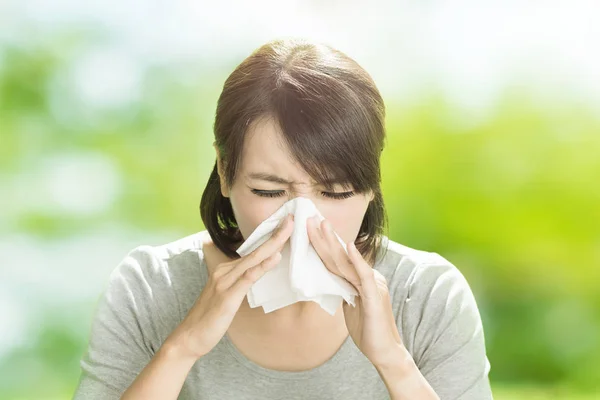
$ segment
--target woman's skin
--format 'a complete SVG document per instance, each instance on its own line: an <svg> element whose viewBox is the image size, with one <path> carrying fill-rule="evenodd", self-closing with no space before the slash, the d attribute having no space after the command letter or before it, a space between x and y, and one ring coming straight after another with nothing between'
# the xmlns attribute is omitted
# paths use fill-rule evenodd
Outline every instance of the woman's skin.
<svg viewBox="0 0 600 400"><path fill-rule="evenodd" d="M294 163L287 149L281 141L277 126L272 119L264 118L253 123L248 130L238 177L231 188L227 188L222 178L221 190L224 197L229 197L242 236L246 238L265 220L288 201L300 196L308 198L315 204L324 218L331 222L335 230L345 243L356 239L369 203L374 196L356 195L343 199L326 198L326 189L314 184L310 176ZM259 307L250 309L246 300L243 312L251 314L256 327L263 327L270 332L283 333L296 330L304 326L325 325L325 329L331 326L331 315L326 312L316 302L298 302L267 314ZM279 183L252 177L259 173L272 175L293 182L289 184ZM257 190L282 193L280 197L263 197L252 192ZM335 312L335 323L339 326L345 326L342 314ZM342 193L350 191L336 184L333 193ZM221 159L217 149L217 161ZM218 173L222 176L221 168Z"/></svg>
<svg viewBox="0 0 600 400"><path fill-rule="evenodd" d="M224 183L220 154L216 152L223 196L229 197L242 236L246 238L265 220L286 202L298 196L307 197L313 201L325 219L321 226L308 220L308 236L328 270L345 278L356 287L359 293L356 307L343 304L333 317L314 302L298 302L267 314L260 307L250 308L245 297L250 286L277 262L271 257L282 248L291 233L292 220L256 251L241 259L231 260L216 248L207 237L204 241L206 262L209 269L209 282L184 320L165 341L163 345L121 398L128 399L176 399L187 375L195 362L214 347L225 333L247 357L268 368L287 370L306 370L320 365L334 354L349 334L362 352L377 368L393 399L439 399L420 373L402 342L394 321L389 294L384 277L369 265L352 244L357 236L369 203L373 198L372 194L355 194L343 199L330 198L326 195L351 191L353 188L334 187L333 193L318 185L295 163L281 140L277 125L270 118L262 118L251 125L245 141L241 163L236 180L230 189ZM271 175L289 181L285 183L256 178L255 174ZM332 229L348 244L348 255L333 236ZM277 197L261 197L256 191L280 193ZM257 359L266 350L279 357ZM288 360L289 364L275 364L275 360Z"/></svg>
<svg viewBox="0 0 600 400"><path fill-rule="evenodd" d="M278 128L272 119L262 118L251 125L247 133L238 176L230 189L221 177L221 191L223 196L229 198L242 236L246 238L265 220L286 202L296 197L301 196L311 199L324 217L333 223L336 231L345 242L356 239L369 202L374 196L356 195L342 199L326 197L326 189L315 184L310 177L295 163L282 142ZM298 302L266 314L260 307L251 309L245 297L228 333L229 338L246 357L266 368L290 371L299 371L313 368L327 361L340 347L348 335L341 306L333 317L314 302ZM291 182L280 183L253 177L257 174L272 175ZM263 197L252 191L267 191L282 194L277 197ZM351 191L336 184L333 193L343 193ZM215 147L220 176L223 176L220 155ZM206 246L223 257L222 253L208 242Z"/></svg>

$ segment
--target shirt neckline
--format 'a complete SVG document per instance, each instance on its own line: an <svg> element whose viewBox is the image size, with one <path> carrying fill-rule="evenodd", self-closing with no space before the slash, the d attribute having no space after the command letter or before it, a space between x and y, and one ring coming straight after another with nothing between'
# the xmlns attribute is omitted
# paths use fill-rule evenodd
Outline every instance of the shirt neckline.
<svg viewBox="0 0 600 400"><path fill-rule="evenodd" d="M349 334L342 344L334 354L327 360L323 363L311 369L299 371L286 371L270 369L262 366L254 362L245 356L233 343L226 332L219 343L225 347L231 356L235 358L237 362L254 373L272 378L285 379L310 379L324 374L335 369L339 362L348 353L349 347L353 344L353 340ZM205 277L204 284L208 277L207 265L204 258L202 236L209 233L205 230L200 233L200 239L198 244L201 264L201 274Z"/></svg>
<svg viewBox="0 0 600 400"><path fill-rule="evenodd" d="M326 374L334 369L340 364L339 362L345 355L349 347L353 342L351 336L349 335L335 353L327 360L323 363L311 369L299 371L285 371L266 368L254 362L241 353L237 347L232 343L227 333L223 337L221 341L230 353L240 364L253 372L258 374L280 379L311 379Z"/></svg>

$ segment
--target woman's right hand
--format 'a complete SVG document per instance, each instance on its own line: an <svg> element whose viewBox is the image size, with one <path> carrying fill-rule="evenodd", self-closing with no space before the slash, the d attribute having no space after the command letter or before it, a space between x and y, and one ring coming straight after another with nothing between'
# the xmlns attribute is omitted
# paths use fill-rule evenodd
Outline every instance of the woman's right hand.
<svg viewBox="0 0 600 400"><path fill-rule="evenodd" d="M279 251L291 235L293 224L293 215L288 214L281 224L269 239L249 254L233 261L218 264L209 276L207 283L200 295L184 319L167 339L186 354L198 359L209 352L223 337L231 324L244 298L252 285L268 271L275 267L282 257Z"/></svg>

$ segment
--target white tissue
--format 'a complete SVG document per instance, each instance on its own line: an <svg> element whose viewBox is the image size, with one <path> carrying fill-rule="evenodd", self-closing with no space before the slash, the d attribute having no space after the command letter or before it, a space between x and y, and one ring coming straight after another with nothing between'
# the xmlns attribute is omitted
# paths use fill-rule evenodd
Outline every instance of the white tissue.
<svg viewBox="0 0 600 400"><path fill-rule="evenodd" d="M313 301L317 303L326 311L333 316L343 300L355 306L354 297L359 294L348 281L329 271L310 242L307 230L307 219L317 214L320 223L324 218L310 199L303 197L297 197L286 203L257 227L236 251L241 256L245 256L269 239L280 222L291 212L294 216L293 232L281 251L282 258L277 266L267 272L252 285L247 295L250 307L254 308L260 306L268 313L300 301ZM344 241L334 232L345 251L347 251Z"/></svg>

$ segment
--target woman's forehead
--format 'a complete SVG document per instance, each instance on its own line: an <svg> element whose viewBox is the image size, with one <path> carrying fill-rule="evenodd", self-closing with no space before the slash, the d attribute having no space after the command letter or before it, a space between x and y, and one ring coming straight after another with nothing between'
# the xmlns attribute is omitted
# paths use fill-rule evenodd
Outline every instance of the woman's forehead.
<svg viewBox="0 0 600 400"><path fill-rule="evenodd" d="M345 184L341 181L333 179L316 182L291 153L285 142L277 122L272 118L267 117L258 120L251 124L246 134L240 171L245 180L254 182L259 181L287 185L332 187Z"/></svg>
<svg viewBox="0 0 600 400"><path fill-rule="evenodd" d="M241 173L246 180L268 182L287 185L316 185L318 184L298 163L285 153L280 151L269 151L265 148L264 150L253 154L249 152L248 157L244 157L241 167Z"/></svg>
<svg viewBox="0 0 600 400"><path fill-rule="evenodd" d="M254 179L259 178L263 178L259 175L265 175L272 174L288 180L299 180L305 183L311 183L312 179L295 160L284 142L276 124L270 119L262 119L247 132L244 144L242 160L242 170L250 177Z"/></svg>
<svg viewBox="0 0 600 400"><path fill-rule="evenodd" d="M277 123L276 123L273 118L262 117L251 124L245 135L244 142L244 153L248 153L249 156L262 156L266 154L276 154L282 152L289 152L283 138L283 136Z"/></svg>

